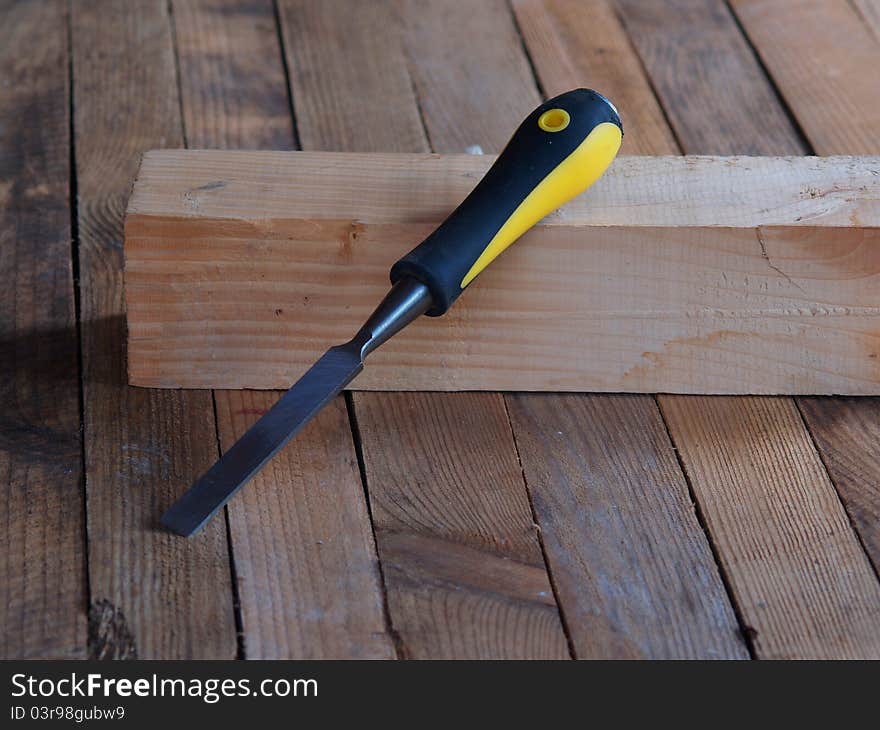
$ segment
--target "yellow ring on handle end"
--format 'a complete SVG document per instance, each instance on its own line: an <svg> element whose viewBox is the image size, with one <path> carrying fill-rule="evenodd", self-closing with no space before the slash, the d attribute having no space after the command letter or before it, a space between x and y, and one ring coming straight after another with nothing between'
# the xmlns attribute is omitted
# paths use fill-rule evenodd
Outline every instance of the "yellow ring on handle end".
<svg viewBox="0 0 880 730"><path fill-rule="evenodd" d="M546 111L538 118L538 126L543 130L547 132L558 132L567 128L570 122L570 115L566 110L559 108L555 108Z"/></svg>

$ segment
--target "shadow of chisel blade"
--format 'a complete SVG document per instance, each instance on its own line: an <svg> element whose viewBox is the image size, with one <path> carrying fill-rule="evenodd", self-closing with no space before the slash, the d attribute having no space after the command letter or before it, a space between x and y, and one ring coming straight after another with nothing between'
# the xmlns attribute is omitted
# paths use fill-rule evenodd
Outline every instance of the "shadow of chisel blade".
<svg viewBox="0 0 880 730"><path fill-rule="evenodd" d="M160 521L163 526L179 535L188 537L199 531L264 465L268 460L292 438L334 397L362 371L363 365L359 352L344 345L330 349L305 373L269 411L265 414L199 479L162 515Z"/></svg>

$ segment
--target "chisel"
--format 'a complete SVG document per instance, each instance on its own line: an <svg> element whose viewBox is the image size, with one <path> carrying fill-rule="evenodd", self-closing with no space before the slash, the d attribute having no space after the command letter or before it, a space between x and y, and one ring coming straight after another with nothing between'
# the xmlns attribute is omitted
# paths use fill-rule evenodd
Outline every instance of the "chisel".
<svg viewBox="0 0 880 730"><path fill-rule="evenodd" d="M586 189L602 175L617 154L622 140L622 127L617 110L604 96L592 90L578 89L560 95L540 105L526 117L491 168L464 201L427 238L390 268L391 290L351 341L331 348L232 447L165 512L160 521L167 529L187 537L197 532L282 447L303 428L306 423L362 371L366 356L421 315L439 316L444 314L472 281L498 255L545 216Z"/></svg>

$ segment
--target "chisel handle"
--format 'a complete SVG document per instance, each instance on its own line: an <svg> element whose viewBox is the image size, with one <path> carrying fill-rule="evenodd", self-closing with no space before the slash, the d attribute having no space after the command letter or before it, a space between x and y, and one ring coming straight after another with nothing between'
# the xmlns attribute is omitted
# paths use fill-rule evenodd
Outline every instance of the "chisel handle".
<svg viewBox="0 0 880 730"><path fill-rule="evenodd" d="M436 316L444 314L473 279L505 249L545 216L585 190L599 178L616 156L622 140L622 126L616 109L604 96L592 90L578 89L560 95L540 105L524 120L492 167L469 195L432 234L391 267L392 283L408 277L420 281L431 291L432 305L427 314Z"/></svg>

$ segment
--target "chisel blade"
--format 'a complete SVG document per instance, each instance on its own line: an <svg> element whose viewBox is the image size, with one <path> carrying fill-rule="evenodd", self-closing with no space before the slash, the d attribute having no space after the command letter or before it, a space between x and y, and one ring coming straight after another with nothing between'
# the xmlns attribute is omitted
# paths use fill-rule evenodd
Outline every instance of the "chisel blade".
<svg viewBox="0 0 880 730"><path fill-rule="evenodd" d="M298 380L272 408L268 411L200 478L161 516L161 524L177 534L187 537L200 530L227 501L258 472L265 463L303 428L308 421L362 371L364 365L360 347L349 344L331 348Z"/></svg>

